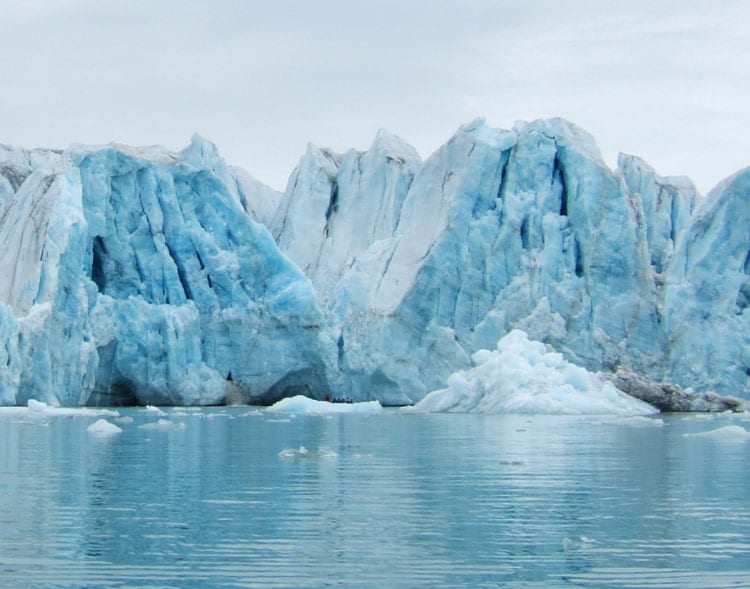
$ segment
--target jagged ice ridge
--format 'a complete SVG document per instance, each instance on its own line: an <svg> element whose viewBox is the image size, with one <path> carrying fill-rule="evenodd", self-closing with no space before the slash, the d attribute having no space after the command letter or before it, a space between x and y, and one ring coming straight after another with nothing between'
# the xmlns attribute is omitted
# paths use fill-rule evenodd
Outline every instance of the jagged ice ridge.
<svg viewBox="0 0 750 589"><path fill-rule="evenodd" d="M593 371L622 369L697 390L750 397L750 168L737 172L703 199L687 178L663 178L637 157L622 155L614 172L604 164L594 140L581 129L559 118L495 130L479 119L463 127L426 161L395 135L381 130L369 150L338 154L309 145L282 195L224 162L213 145L198 136L179 154L156 148L74 146L63 152L0 148L0 405L24 404L31 398L62 405L269 403L299 394L321 399L326 394L408 405L447 385L450 375L473 368L472 354L494 349L501 338L516 328L562 353L566 360Z"/></svg>

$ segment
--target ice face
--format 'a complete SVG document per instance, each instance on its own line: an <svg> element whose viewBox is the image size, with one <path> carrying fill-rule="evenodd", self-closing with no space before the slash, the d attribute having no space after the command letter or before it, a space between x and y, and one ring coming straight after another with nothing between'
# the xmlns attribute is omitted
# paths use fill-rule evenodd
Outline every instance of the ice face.
<svg viewBox="0 0 750 589"><path fill-rule="evenodd" d="M703 343L690 352L672 353L672 341L682 338L690 345L671 309L682 306L668 282L685 260L680 240L696 229L692 214L700 199L689 179L660 176L639 158L621 155L618 171L611 172L602 161L594 140L582 130L560 119L516 124L512 131L494 130L479 119L461 128L451 140L423 163L407 156L391 185L399 187L398 198L389 200L361 178L384 177L382 159L355 153L343 157L313 149L305 155L277 212L276 227L280 246L312 278L325 307L337 346L337 386L358 398L377 398L390 403L408 403L443 385L450 374L469 365L472 352L493 347L498 338L516 327L527 331L532 338L551 344L570 360L591 370L613 370L621 366L657 380L674 380L686 387L714 388L726 394L749 395L747 374L723 386L719 368L710 368L712 351L726 345ZM391 209L398 220L392 232L372 233L372 202L401 203ZM750 286L728 285L727 300L744 309ZM748 352L738 343L725 361L740 372ZM723 342L722 331L704 320L699 330L706 341ZM736 224L737 257L750 248L746 225ZM700 355L697 370L686 370L685 357ZM701 295L677 289L700 307ZM409 153L400 143L387 148ZM738 201L728 207L748 207Z"/></svg>
<svg viewBox="0 0 750 589"><path fill-rule="evenodd" d="M380 240L392 237L399 223L404 200L421 161L415 150L391 133L381 129L377 135L370 149L364 152L350 151L343 156L310 146L293 175L287 192L277 213L273 226L274 235L283 251L300 267L313 282L320 298L326 305L330 301L338 281L348 265Z"/></svg>
<svg viewBox="0 0 750 589"><path fill-rule="evenodd" d="M657 295L637 210L621 181L604 165L590 136L566 122L555 120L522 125L509 132L493 130L479 120L464 127L417 170L405 196L397 226L391 237L376 241L363 253L353 256L340 273L330 307L340 328L338 354L346 388L358 395L369 394L393 403L413 401L442 384L452 372L469 364L469 355L480 348L493 347L499 336L519 326L533 337L551 343L572 359L590 368L629 363L641 370L657 370L659 345ZM347 216L346 203L340 201L337 215Z"/></svg>
<svg viewBox="0 0 750 589"><path fill-rule="evenodd" d="M639 200L643 208L641 225L645 230L651 264L655 273L660 276L666 271L672 258L676 242L689 225L693 210L699 200L699 196L693 184L687 177L661 177L644 161L634 156L620 154L618 161L618 170L632 198Z"/></svg>
<svg viewBox="0 0 750 589"><path fill-rule="evenodd" d="M695 383L728 395L750 396L750 267L750 168L746 168L723 182L712 191L698 209L694 218L679 242L673 263L668 272L664 292L664 325L669 337L667 360L669 373L677 382Z"/></svg>
<svg viewBox="0 0 750 589"><path fill-rule="evenodd" d="M559 351L565 359L590 371L626 369L654 380L744 397L750 396L750 351L747 307L750 301L749 171L739 172L702 201L687 178L663 178L638 158L622 155L614 173L605 165L591 136L561 118L515 125L511 131L493 129L480 119L467 124L425 161L397 136L381 130L369 150L340 154L309 146L282 195L225 163L214 145L197 135L183 152L121 146L75 147L61 153L0 148L0 404L24 403L29 399L69 405L137 403L206 404L230 401L270 402L299 394L376 399L388 404L412 403L445 386L452 374L471 368L473 356L516 328Z"/></svg>
<svg viewBox="0 0 750 589"><path fill-rule="evenodd" d="M184 152L176 154L152 148L143 150L113 146L98 149L76 148L67 153L68 161L59 171L31 172L3 207L0 233L5 247L0 254L2 325L11 362L2 374L1 401L22 403L31 398L62 404L209 404L223 402L230 393L235 401L273 400L297 390L327 391L321 339L321 315L314 301L312 285L278 249L269 233L243 210L237 182L212 145L197 136Z"/></svg>

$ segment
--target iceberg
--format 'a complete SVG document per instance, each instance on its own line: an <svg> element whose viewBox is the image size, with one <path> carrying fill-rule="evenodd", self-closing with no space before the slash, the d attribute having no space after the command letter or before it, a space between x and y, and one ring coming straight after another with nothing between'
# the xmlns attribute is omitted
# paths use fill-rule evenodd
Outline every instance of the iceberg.
<svg viewBox="0 0 750 589"><path fill-rule="evenodd" d="M741 443L750 441L750 432L741 426L733 425L728 425L712 430L701 432L684 434L684 437L700 438L712 440L717 442L728 443Z"/></svg>
<svg viewBox="0 0 750 589"><path fill-rule="evenodd" d="M481 350L473 354L473 367L455 373L448 378L448 387L430 393L414 406L414 410L436 412L551 414L583 414L647 415L659 412L654 407L623 393L607 382L583 368L566 361L559 353L548 351L542 343L529 340L527 334L520 330L513 330L498 341L495 351Z"/></svg>
<svg viewBox="0 0 750 589"><path fill-rule="evenodd" d="M381 413L383 409L379 401L375 400L350 403L341 403L315 400L301 395L296 396L280 400L266 409L267 412L302 414L328 415L337 414L362 414Z"/></svg>
<svg viewBox="0 0 750 589"><path fill-rule="evenodd" d="M95 436L106 437L118 434L122 432L122 428L104 419L100 418L95 422L87 427L87 431Z"/></svg>

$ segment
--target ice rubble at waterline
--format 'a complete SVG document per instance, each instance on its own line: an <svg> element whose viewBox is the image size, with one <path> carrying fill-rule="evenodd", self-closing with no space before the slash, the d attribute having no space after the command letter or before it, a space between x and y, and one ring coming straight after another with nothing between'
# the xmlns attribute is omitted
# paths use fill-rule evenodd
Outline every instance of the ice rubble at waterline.
<svg viewBox="0 0 750 589"><path fill-rule="evenodd" d="M326 394L408 405L446 387L452 374L472 370L472 358L517 328L561 353L564 360L592 372L621 367L658 381L671 381L696 390L750 397L750 168L739 172L702 199L686 178L664 178L636 157L622 155L614 172L604 164L593 138L569 122L551 118L496 131L479 119L465 126L425 161L397 136L382 130L368 151L340 154L310 146L281 195L224 161L213 144L197 136L184 151L119 146L73 147L63 152L0 147L0 404L21 406L31 399L62 405L269 403L300 394L320 399Z"/></svg>
<svg viewBox="0 0 750 589"><path fill-rule="evenodd" d="M415 410L446 412L554 414L584 414L643 415L658 413L657 409L618 390L614 386L581 367L565 361L561 354L548 351L542 343L531 341L523 331L513 330L499 341L494 351L480 350L474 354L472 368L455 373L449 377L447 388L432 392L415 405Z"/></svg>

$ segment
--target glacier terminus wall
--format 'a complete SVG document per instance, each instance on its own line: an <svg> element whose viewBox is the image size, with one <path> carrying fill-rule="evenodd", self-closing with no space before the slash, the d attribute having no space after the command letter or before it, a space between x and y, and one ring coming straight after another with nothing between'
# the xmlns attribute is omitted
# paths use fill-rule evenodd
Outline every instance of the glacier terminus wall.
<svg viewBox="0 0 750 589"><path fill-rule="evenodd" d="M381 130L368 150L341 154L309 145L282 195L240 169L228 166L211 143L197 136L186 149L75 146L63 152L0 147L0 404L21 404L30 399L65 405L268 403L300 393L320 399L327 394L407 405L444 386L451 373L471 368L471 356L518 328L562 353L567 360L594 371L622 369L699 390L750 398L750 168L742 170L702 197L686 177L662 177L638 157L621 155L614 171L606 166L592 137L568 121L552 118L497 131L480 119L466 125L425 161L399 137Z"/></svg>

